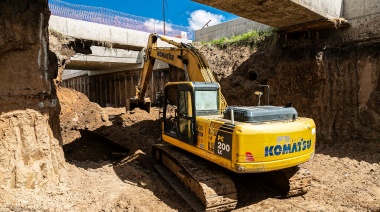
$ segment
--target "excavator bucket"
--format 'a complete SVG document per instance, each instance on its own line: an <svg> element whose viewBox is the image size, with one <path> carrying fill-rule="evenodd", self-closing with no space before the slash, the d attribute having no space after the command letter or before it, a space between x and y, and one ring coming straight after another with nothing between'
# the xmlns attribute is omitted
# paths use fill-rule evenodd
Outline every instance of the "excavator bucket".
<svg viewBox="0 0 380 212"><path fill-rule="evenodd" d="M138 107L150 113L151 103L151 102L150 98L144 98L144 101L142 102L140 102L138 98L130 98L126 100L126 112L131 111L135 108Z"/></svg>

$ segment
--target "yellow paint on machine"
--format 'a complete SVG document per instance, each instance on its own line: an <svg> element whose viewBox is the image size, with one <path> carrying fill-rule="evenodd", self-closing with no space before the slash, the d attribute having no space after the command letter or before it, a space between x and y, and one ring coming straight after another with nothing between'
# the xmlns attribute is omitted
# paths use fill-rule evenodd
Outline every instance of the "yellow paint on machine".
<svg viewBox="0 0 380 212"><path fill-rule="evenodd" d="M298 165L308 161L314 153L316 140L315 125L314 120L307 118L299 118L295 120L266 122L260 123L249 123L235 122L235 125L231 125L230 120L222 119L221 116L198 116L196 120L197 128L197 142L195 146L180 141L163 133L163 140L201 157L224 167L232 171L239 173L246 173L263 172L283 169ZM225 139L231 135L231 142ZM231 146L227 147L228 143Z"/></svg>

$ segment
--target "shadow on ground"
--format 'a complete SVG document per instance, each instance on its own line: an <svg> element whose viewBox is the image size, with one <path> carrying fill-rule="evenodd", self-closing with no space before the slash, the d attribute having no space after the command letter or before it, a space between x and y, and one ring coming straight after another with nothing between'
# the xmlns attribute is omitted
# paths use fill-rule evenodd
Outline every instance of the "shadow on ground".
<svg viewBox="0 0 380 212"><path fill-rule="evenodd" d="M191 211L191 207L187 205L161 176L157 172L154 167L154 162L150 154L150 146L156 142L160 135L157 121L150 120L146 120L138 122L129 126L123 126L123 121L121 117L115 116L110 116L110 120L113 124L110 126L104 126L93 131L85 130L80 130L81 138L63 146L64 151L67 162L84 169L97 169L102 167L106 164L112 166L116 174L123 182L141 187L152 191L156 197L172 208L181 211ZM88 161L92 161L89 163L82 163ZM107 161L110 163L103 163Z"/></svg>

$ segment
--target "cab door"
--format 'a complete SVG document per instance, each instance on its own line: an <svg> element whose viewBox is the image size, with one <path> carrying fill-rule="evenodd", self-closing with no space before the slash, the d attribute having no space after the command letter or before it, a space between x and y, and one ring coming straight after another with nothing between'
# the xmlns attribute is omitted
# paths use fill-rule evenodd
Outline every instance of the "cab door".
<svg viewBox="0 0 380 212"><path fill-rule="evenodd" d="M191 86L187 84L177 84L165 87L164 113L164 134L175 138L181 141L194 145L196 144L196 137L194 136L195 132L195 119L193 95L193 91Z"/></svg>
<svg viewBox="0 0 380 212"><path fill-rule="evenodd" d="M192 144L196 143L194 141L195 138L194 133L194 129L195 118L193 110L193 94L192 90L190 86L186 85L187 86L180 86L179 89L179 95L178 97L179 103L178 107L179 129L180 140L188 143Z"/></svg>

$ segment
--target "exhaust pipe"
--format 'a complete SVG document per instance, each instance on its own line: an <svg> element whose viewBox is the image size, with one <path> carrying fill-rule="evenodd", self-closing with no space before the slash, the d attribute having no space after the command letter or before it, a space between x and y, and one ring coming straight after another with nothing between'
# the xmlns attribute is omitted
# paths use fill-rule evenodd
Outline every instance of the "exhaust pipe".
<svg viewBox="0 0 380 212"><path fill-rule="evenodd" d="M231 108L231 124L234 124L234 110L235 109Z"/></svg>

